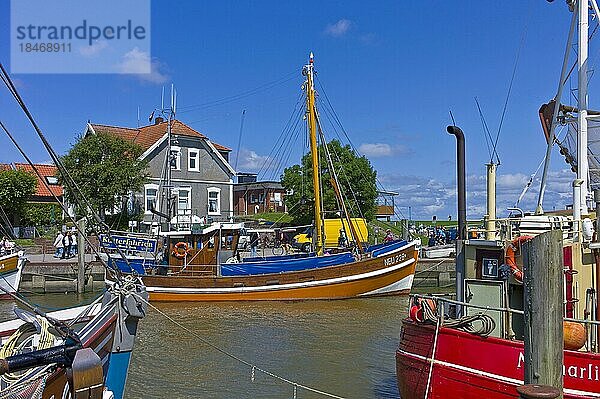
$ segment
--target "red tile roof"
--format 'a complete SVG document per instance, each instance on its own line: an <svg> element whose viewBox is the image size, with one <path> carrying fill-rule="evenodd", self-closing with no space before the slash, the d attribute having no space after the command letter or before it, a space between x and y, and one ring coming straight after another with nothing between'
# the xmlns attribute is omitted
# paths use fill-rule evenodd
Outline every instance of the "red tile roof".
<svg viewBox="0 0 600 399"><path fill-rule="evenodd" d="M130 128L97 124L90 124L96 133L104 133L114 135L135 143L141 146L144 151L148 149L165 135L167 131L167 121L162 122L138 128ZM208 139L207 137L182 122L174 119L171 128L172 134L184 136L196 137L204 139ZM231 149L216 143L211 142L218 151L231 151Z"/></svg>
<svg viewBox="0 0 600 399"><path fill-rule="evenodd" d="M12 168L10 164L4 164L0 163L0 171L11 170L12 170Z"/></svg>
<svg viewBox="0 0 600 399"><path fill-rule="evenodd" d="M41 197L49 197L53 198L51 193L46 186L43 181L40 181L40 179L29 164L15 163L15 169L24 171L35 175L38 181L35 195ZM34 164L37 170L44 178L48 177L52 177L56 176L57 167L53 165L41 164ZM57 184L53 185L48 183L47 179L46 181L50 189L57 197L61 197L63 194L63 187Z"/></svg>

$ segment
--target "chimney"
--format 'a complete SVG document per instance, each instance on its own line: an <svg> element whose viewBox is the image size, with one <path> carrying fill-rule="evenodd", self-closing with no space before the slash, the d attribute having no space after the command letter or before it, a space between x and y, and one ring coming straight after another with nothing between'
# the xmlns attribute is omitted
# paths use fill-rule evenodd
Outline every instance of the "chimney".
<svg viewBox="0 0 600 399"><path fill-rule="evenodd" d="M157 125L163 122L164 120L164 118L163 118L159 116L160 117L156 117L154 123L156 125Z"/></svg>

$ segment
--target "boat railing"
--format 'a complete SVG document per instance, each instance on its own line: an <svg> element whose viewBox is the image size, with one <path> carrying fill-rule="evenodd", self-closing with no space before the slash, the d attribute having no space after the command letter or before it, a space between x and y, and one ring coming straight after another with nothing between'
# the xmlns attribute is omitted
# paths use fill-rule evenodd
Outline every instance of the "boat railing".
<svg viewBox="0 0 600 399"><path fill-rule="evenodd" d="M217 266L213 264L185 264L176 266L172 265L169 268L169 275L188 276L196 276L194 277L203 276L217 276Z"/></svg>
<svg viewBox="0 0 600 399"><path fill-rule="evenodd" d="M515 315L524 316L524 311L519 309L515 309L508 307L502 307L486 306L464 302L438 295L410 294L410 298L433 301L435 302L436 316L439 318L440 326L444 326L444 321L457 318L456 316L451 316L444 313L448 308L445 304L454 305L456 311L447 313L458 315L464 314L466 308L478 309L484 314L488 314L488 312L498 312L507 317L512 314ZM586 342L580 351L597 353L600 352L600 348L597 342L597 338L600 334L600 321L596 320L580 319L565 317L562 319L567 322L578 323L584 326L586 331ZM514 331L510 331L510 323L507 323L504 330L501 331L501 338L505 339L516 340ZM443 309L439 312L437 309Z"/></svg>

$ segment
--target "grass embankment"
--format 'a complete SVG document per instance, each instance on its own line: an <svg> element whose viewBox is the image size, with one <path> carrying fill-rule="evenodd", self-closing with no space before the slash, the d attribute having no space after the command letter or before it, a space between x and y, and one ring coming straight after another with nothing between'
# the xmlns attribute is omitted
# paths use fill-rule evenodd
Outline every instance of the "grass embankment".
<svg viewBox="0 0 600 399"><path fill-rule="evenodd" d="M241 216L240 219L250 221L264 221L276 223L280 224L287 223L291 223L292 219L290 215L282 212L270 212L266 213L260 213L252 215Z"/></svg>

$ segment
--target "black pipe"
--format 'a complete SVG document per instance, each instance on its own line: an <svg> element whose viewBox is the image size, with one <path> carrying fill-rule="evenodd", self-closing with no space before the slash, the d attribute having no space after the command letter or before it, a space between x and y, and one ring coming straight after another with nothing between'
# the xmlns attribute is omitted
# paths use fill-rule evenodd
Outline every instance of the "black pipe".
<svg viewBox="0 0 600 399"><path fill-rule="evenodd" d="M458 212L458 239L464 240L467 239L466 199L466 187L465 164L465 143L464 134L460 128L456 126L447 126L447 132L456 136L457 144L457 166Z"/></svg>
<svg viewBox="0 0 600 399"><path fill-rule="evenodd" d="M64 345L36 351L30 352L8 357L4 359L0 359L0 375L12 372L15 372L41 366L52 364L69 367L71 366L76 352L83 347L80 342L75 342L71 341Z"/></svg>

